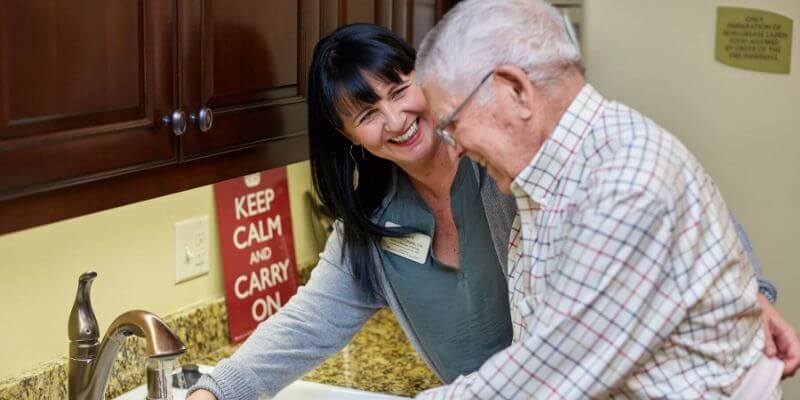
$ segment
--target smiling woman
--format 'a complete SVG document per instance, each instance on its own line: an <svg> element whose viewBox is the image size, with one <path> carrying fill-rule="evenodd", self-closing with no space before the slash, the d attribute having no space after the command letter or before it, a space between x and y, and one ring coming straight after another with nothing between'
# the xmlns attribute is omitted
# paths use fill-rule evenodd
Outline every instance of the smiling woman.
<svg viewBox="0 0 800 400"><path fill-rule="evenodd" d="M325 205L348 227L343 233L343 241L349 255L354 275L368 293L378 285L366 251L371 235L392 236L396 234L372 222L367 216L379 203L388 186L393 166L392 161L380 156L384 136L392 136L382 130L381 124L388 120L397 136L399 123L394 100L403 96L411 85L410 77L413 72L416 52L409 44L395 34L381 27L367 24L356 24L338 30L317 45L309 79L309 86L317 89L309 92L309 131L310 157L315 189ZM360 175L359 189L354 192L353 171L357 168L370 173ZM351 151L354 144L362 145L371 151ZM425 104L416 106L419 113L424 111ZM379 103L383 104L384 110L380 111ZM420 91L414 86L411 91Z"/></svg>

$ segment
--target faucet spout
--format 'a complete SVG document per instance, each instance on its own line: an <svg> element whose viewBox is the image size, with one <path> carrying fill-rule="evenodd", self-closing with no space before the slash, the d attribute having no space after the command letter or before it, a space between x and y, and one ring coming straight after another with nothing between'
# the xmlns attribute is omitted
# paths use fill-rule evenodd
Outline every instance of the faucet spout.
<svg viewBox="0 0 800 400"><path fill-rule="evenodd" d="M134 335L143 338L146 343L146 355L152 359L173 359L187 351L185 346L160 318L150 312L139 310L128 311L117 317L110 326L101 343L97 342L98 332L96 320L89 299L89 291L92 281L96 276L95 272L82 275L79 281L79 289L71 315L69 326L70 346L69 373L69 400L102 400L116 355L127 337Z"/></svg>
<svg viewBox="0 0 800 400"><path fill-rule="evenodd" d="M186 347L181 341L166 325L160 318L150 312L139 310L134 310L123 313L112 322L98 349L97 358L90 369L87 383L85 397L80 398L89 400L102 399L117 353L127 337L133 335L143 338L146 343L146 355L151 358L162 358L169 359L174 358L186 352Z"/></svg>
<svg viewBox="0 0 800 400"><path fill-rule="evenodd" d="M169 358L177 356L186 352L186 347L181 341L160 318L150 312L139 310L134 310L123 313L113 321L109 327L103 342L113 339L123 339L128 336L134 335L145 339L147 356L155 358ZM100 348L100 353L104 352L102 342Z"/></svg>

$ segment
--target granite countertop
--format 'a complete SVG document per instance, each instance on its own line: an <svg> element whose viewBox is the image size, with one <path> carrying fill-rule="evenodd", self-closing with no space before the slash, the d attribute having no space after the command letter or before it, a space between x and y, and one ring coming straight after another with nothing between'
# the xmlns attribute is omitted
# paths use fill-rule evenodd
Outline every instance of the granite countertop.
<svg viewBox="0 0 800 400"><path fill-rule="evenodd" d="M443 384L425 364L407 340L395 318L387 308L378 312L362 329L344 349L302 378L302 380L376 392L386 393L412 397L424 390ZM191 362L213 365L223 358L230 356L239 346L227 345L205 356L186 361Z"/></svg>
<svg viewBox="0 0 800 400"><path fill-rule="evenodd" d="M303 380L364 390L412 397L421 391L441 384L437 377L430 371L409 343L396 320L387 308L376 313L373 317L344 349L302 378ZM165 320L190 350L178 359L182 364L192 363L214 365L220 360L231 355L239 347L228 344L228 331L225 299L216 299L205 303L193 306L166 317ZM0 380L0 400L11 399L20 400L63 399L67 398L67 357L62 357L15 376ZM124 343L118 354L106 393L107 398L113 398L146 382L144 374L146 361L144 340L131 338Z"/></svg>

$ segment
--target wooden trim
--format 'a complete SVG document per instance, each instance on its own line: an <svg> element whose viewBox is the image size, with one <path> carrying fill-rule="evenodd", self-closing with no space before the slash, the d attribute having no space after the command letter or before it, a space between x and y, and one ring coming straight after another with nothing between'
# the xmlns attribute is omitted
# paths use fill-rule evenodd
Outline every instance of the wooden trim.
<svg viewBox="0 0 800 400"><path fill-rule="evenodd" d="M157 167L142 171L0 202L0 235L83 215L186 190L307 159L308 140L306 134L279 139L233 152L172 165Z"/></svg>
<svg viewBox="0 0 800 400"><path fill-rule="evenodd" d="M392 26L392 21L391 17L392 11L392 0L374 0L375 19L374 22L390 30Z"/></svg>
<svg viewBox="0 0 800 400"><path fill-rule="evenodd" d="M411 0L392 0L392 30L396 33L402 36L406 36L404 21L404 14L405 10L404 5L404 1L413 1Z"/></svg>
<svg viewBox="0 0 800 400"><path fill-rule="evenodd" d="M215 64L214 53L213 31L209 38L209 29L215 25L212 22L213 17L210 0L202 0L200 10L200 19L199 42L200 46L199 53L200 57L198 65L199 69L199 77L200 87L199 91L200 97L200 102L196 109L206 106L208 106L214 94L214 68ZM187 112L187 115L195 111L194 110Z"/></svg>
<svg viewBox="0 0 800 400"><path fill-rule="evenodd" d="M337 4L330 0L323 0L321 4L320 11L320 25L321 33L320 37L328 34L335 30L338 25L339 18L338 15L338 9Z"/></svg>
<svg viewBox="0 0 800 400"><path fill-rule="evenodd" d="M405 37L408 43L413 44L414 42L414 0L406 0L406 26Z"/></svg>
<svg viewBox="0 0 800 400"><path fill-rule="evenodd" d="M338 18L338 22L337 26L342 26L347 24L347 0L340 0L339 3Z"/></svg>
<svg viewBox="0 0 800 400"><path fill-rule="evenodd" d="M24 148L50 144L62 141L67 141L78 138L126 130L152 128L161 126L148 118L139 118L110 124L85 127L42 135L26 136L8 139L0 141L0 151L4 152ZM164 128L164 134L171 134L171 130Z"/></svg>
<svg viewBox="0 0 800 400"><path fill-rule="evenodd" d="M434 16L435 22L438 22L450 8L452 2L449 0L435 0L435 12Z"/></svg>
<svg viewBox="0 0 800 400"><path fill-rule="evenodd" d="M320 37L321 21L321 8L319 0L299 0L298 25L298 73L298 85L299 93L303 98L307 97L308 75L313 56L313 49Z"/></svg>
<svg viewBox="0 0 800 400"><path fill-rule="evenodd" d="M202 108L202 77L203 61L202 36L204 17L205 0L178 0L178 11L175 43L177 56L176 61L177 84L175 85L176 101L172 109L185 111L187 116ZM187 123L187 129L184 135L198 134L199 131L194 123ZM186 141L185 136L179 138L179 158L183 157L184 150L182 145Z"/></svg>

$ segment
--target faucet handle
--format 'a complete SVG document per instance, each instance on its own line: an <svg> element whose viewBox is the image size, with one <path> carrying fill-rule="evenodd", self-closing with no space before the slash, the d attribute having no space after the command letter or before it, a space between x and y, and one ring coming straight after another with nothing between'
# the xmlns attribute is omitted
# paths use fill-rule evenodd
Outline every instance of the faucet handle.
<svg viewBox="0 0 800 400"><path fill-rule="evenodd" d="M92 282L97 276L96 272L91 271L81 274L78 281L78 287L74 303L70 314L68 326L68 335L71 342L78 344L92 345L97 343L99 338L99 328L91 303L90 291Z"/></svg>

